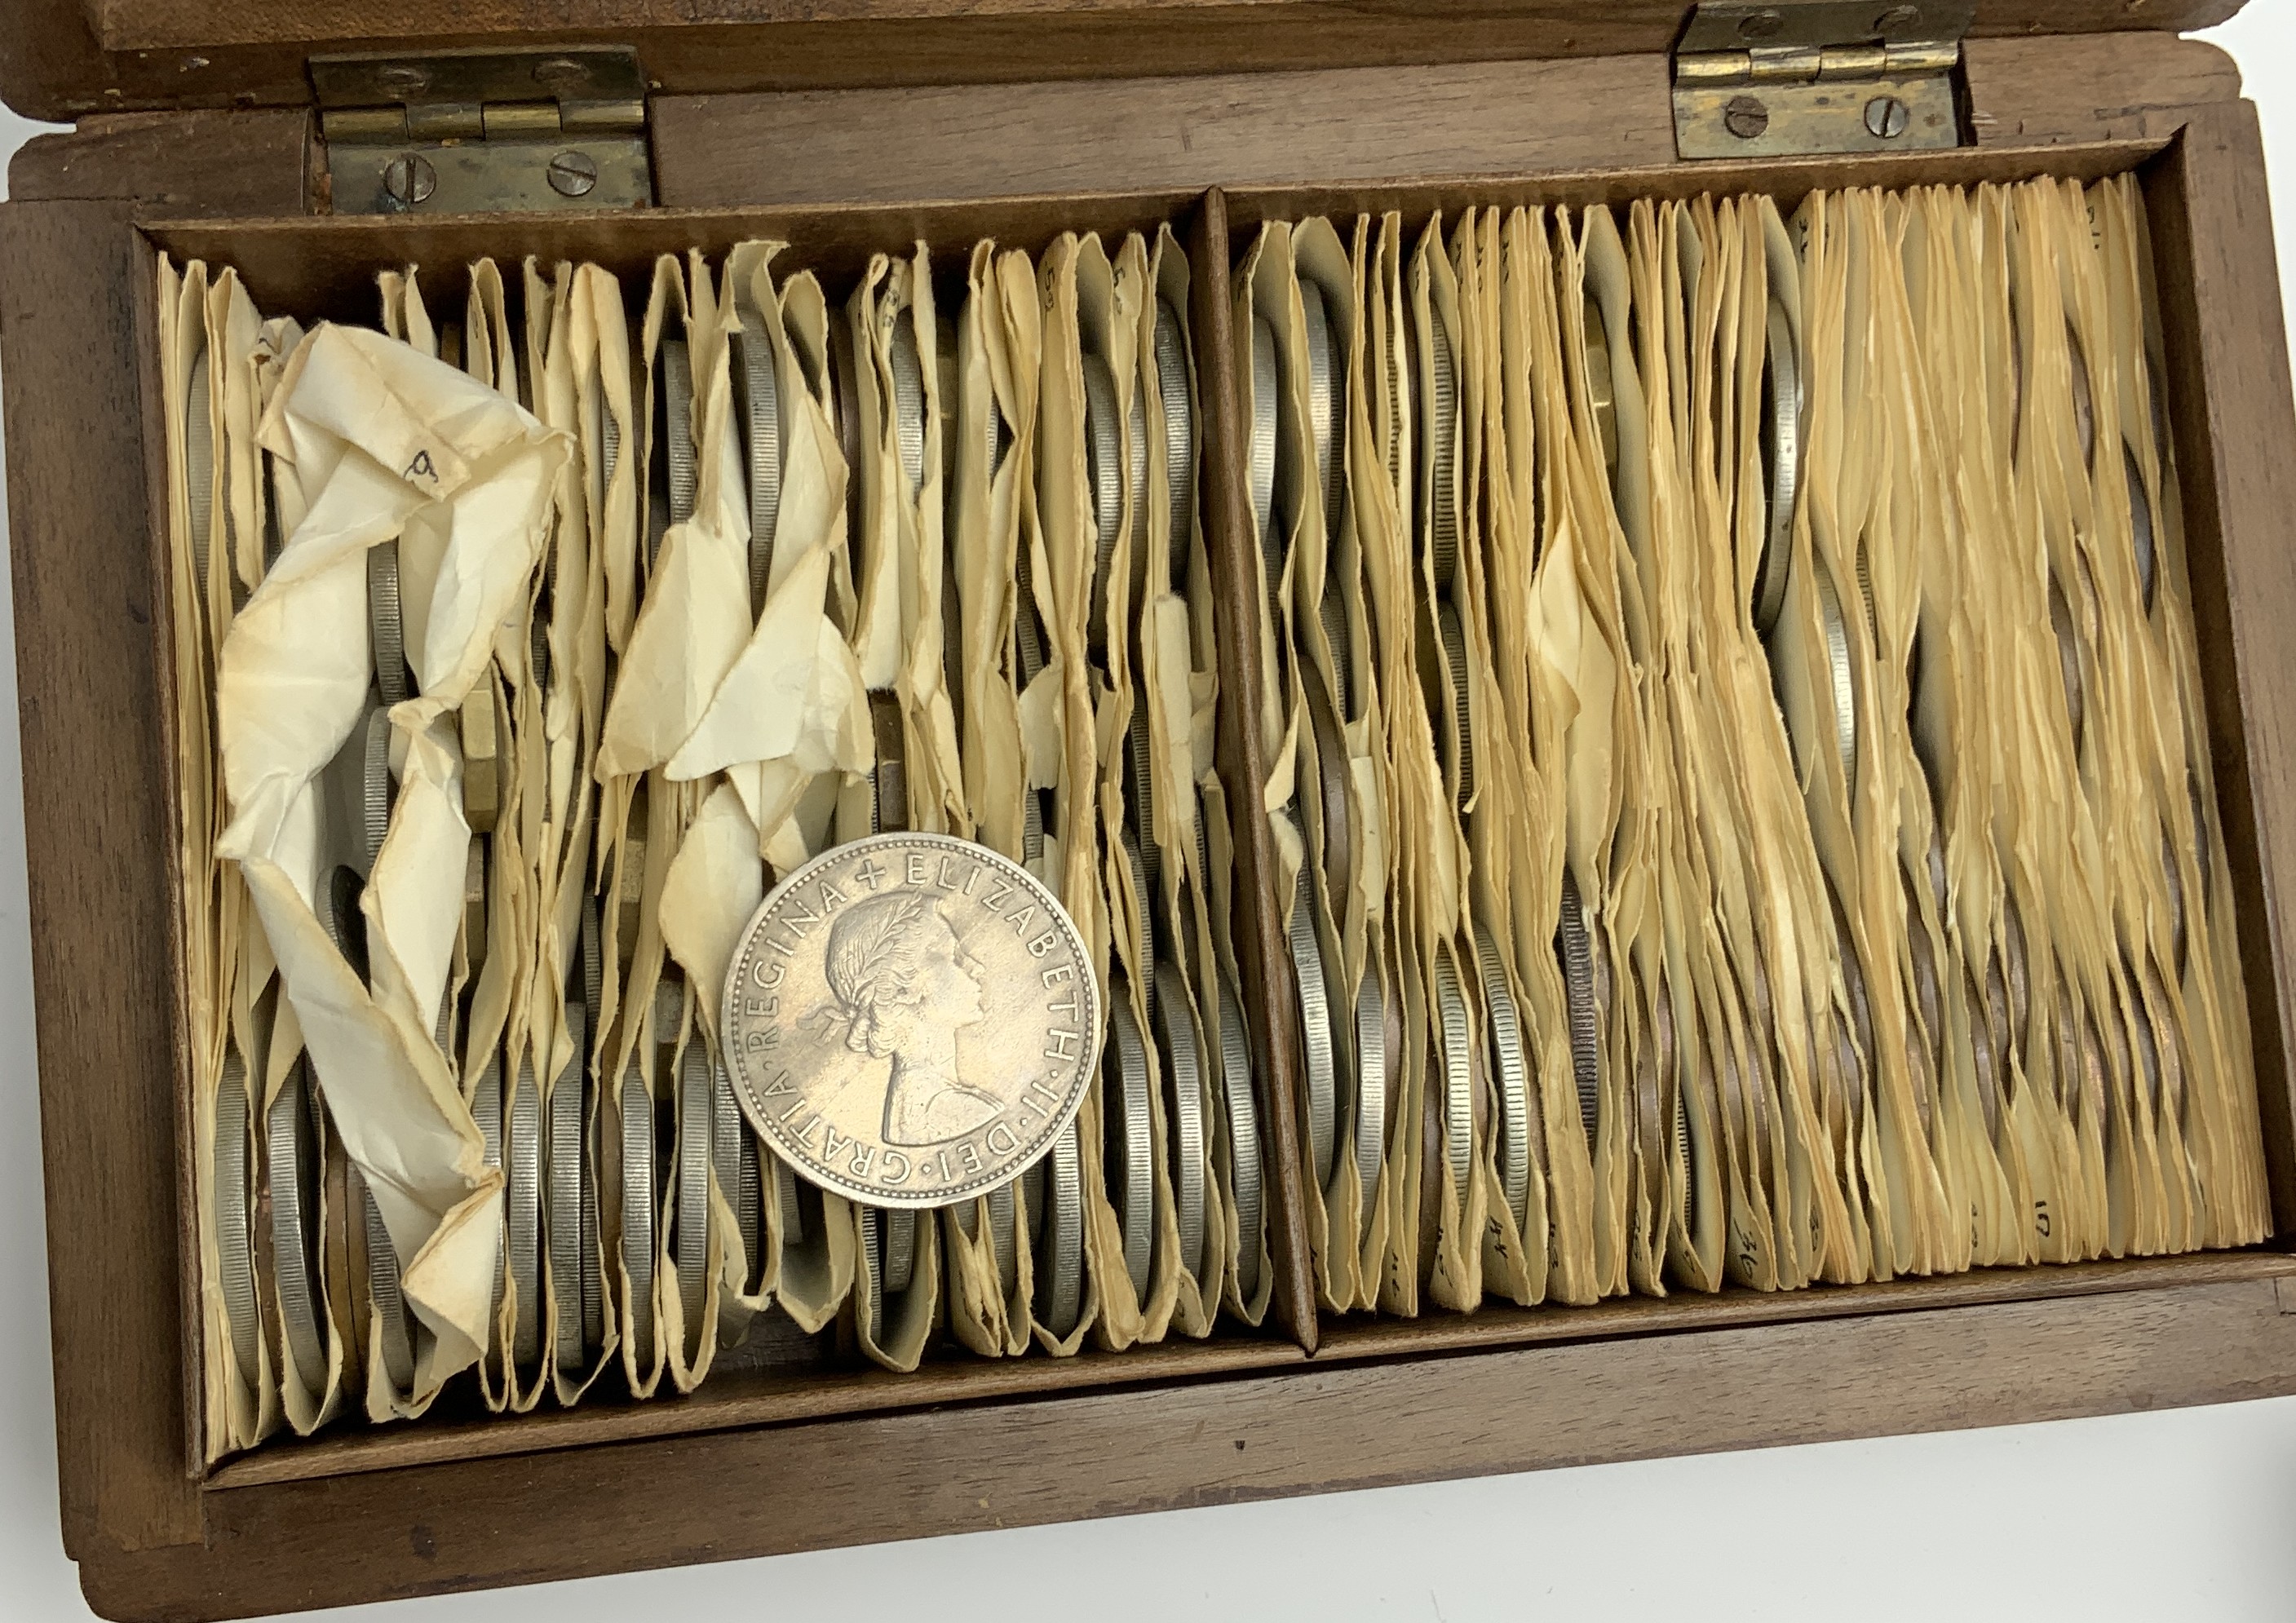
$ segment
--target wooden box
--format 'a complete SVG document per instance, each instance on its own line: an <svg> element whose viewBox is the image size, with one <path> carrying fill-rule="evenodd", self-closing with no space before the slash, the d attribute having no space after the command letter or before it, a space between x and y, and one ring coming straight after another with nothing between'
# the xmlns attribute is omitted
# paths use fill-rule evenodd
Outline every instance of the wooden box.
<svg viewBox="0 0 2296 1623"><path fill-rule="evenodd" d="M374 268L536 251L637 268L659 250L785 234L831 268L873 248L1175 223L1192 253L1205 417L1205 511L1231 626L1245 610L1248 530L1226 281L1231 250L1261 217L1750 189L2137 173L2152 212L2213 750L2237 898L2276 1229L2296 1234L2295 911L2296 791L2296 561L2281 531L2296 502L2296 437L2257 117L2222 53L2172 36L2228 17L2239 0L1980 0L1956 70L1963 144L1947 152L1688 162L1678 158L1669 60L1688 12L1682 0L1509 0L1439 10L1384 0L852 0L698 8L652 0L403 0L379 39L372 9L134 0L27 0L0 41L0 94L21 113L78 123L21 151L0 219L0 304L64 1541L93 1606L112 1618L233 1616L926 1534L1553 1465L2232 1400L2296 1391L2296 1258L2282 1250L1972 1274L1878 1285L1318 1322L1292 1158L1274 1156L1279 1291L1266 1331L1071 1359L715 1378L691 1398L332 1432L201 1468L197 1392L169 793L152 271L158 251L235 264L264 307L370 320ZM653 209L444 218L333 214L308 63L340 52L629 45L646 71ZM1260 908L1242 938L1275 1143L1291 1143L1292 1018L1273 915ZM1263 742L1245 718L1222 734L1223 766L1257 783ZM1223 680L1257 680L1243 637L1224 637ZM1249 884L1270 857L1258 824L1242 855Z"/></svg>

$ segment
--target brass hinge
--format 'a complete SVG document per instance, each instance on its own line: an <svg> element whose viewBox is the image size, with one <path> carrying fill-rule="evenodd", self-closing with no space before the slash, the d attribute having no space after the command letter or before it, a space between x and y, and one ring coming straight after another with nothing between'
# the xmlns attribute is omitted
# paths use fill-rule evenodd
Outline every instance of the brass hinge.
<svg viewBox="0 0 2296 1623"><path fill-rule="evenodd" d="M1926 0L1920 5L1836 0L1790 0L1774 4L1702 4L1695 7L1675 53L1672 93L1678 156L1685 160L1932 150L1962 145L1961 42L1974 17L1975 0Z"/></svg>
<svg viewBox="0 0 2296 1623"><path fill-rule="evenodd" d="M333 210L340 213L464 213L640 208L652 202L644 79L633 50L584 47L572 49L316 57L310 61Z"/></svg>

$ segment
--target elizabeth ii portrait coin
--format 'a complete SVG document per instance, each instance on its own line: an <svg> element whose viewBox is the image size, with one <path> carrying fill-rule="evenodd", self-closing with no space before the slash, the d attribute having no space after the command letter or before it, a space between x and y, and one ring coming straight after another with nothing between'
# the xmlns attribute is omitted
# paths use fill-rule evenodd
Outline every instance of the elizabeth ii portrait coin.
<svg viewBox="0 0 2296 1623"><path fill-rule="evenodd" d="M1076 1114L1098 1066L1106 1012L1083 940L1058 899L1020 865L983 846L941 834L902 832L873 836L830 849L784 878L752 916L727 974L723 1037L736 1095L759 1135L801 1176L838 1194L875 1206L918 1209L944 1205L999 1187L1046 1154Z"/></svg>

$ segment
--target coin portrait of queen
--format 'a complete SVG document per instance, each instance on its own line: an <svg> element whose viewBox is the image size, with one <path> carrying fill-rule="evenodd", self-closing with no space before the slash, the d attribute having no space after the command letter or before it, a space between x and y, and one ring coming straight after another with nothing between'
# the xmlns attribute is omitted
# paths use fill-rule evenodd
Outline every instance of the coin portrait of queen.
<svg viewBox="0 0 2296 1623"><path fill-rule="evenodd" d="M932 898L913 890L892 890L856 902L838 915L829 932L824 973L836 1007L825 1012L852 1052L890 1062L882 1116L882 1137L889 1145L926 1146L962 1137L996 1118L1005 1102L992 1093L968 1085L959 1074L956 1032L983 1019L981 966L964 948Z"/></svg>

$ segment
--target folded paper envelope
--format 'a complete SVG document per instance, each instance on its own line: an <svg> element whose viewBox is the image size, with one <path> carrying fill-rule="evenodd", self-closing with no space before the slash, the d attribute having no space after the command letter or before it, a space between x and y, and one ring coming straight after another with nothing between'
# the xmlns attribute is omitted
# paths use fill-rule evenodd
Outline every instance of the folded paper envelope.
<svg viewBox="0 0 2296 1623"><path fill-rule="evenodd" d="M552 487L571 447L501 394L381 334L323 324L293 356L260 425L264 447L292 465L309 506L220 650L217 718L231 817L217 854L241 864L345 1147L373 1191L400 1261L406 1299L433 1335L415 1380L418 1403L486 1345L496 1240L491 1209L501 1174L485 1168L480 1135L430 1029L452 957L468 840L450 719L491 656L497 626L518 611L545 538ZM390 832L364 902L373 966L373 988L363 984L315 916L316 778L362 717L369 699L365 549L397 537L410 523L436 525L448 536L427 605L422 641L406 651L420 689L391 715L400 785Z"/></svg>

